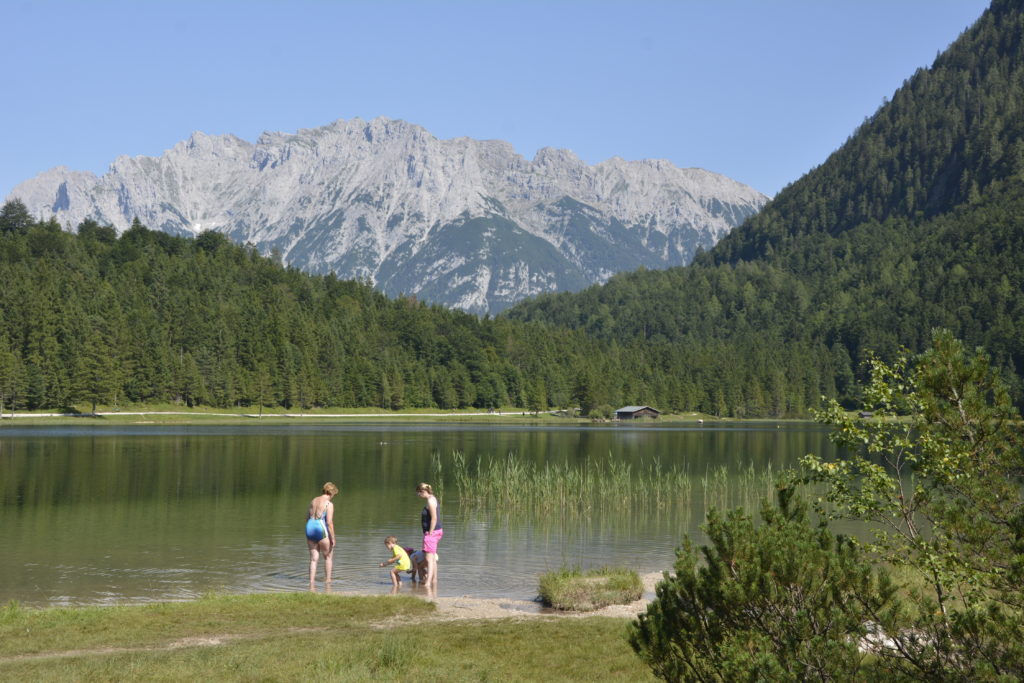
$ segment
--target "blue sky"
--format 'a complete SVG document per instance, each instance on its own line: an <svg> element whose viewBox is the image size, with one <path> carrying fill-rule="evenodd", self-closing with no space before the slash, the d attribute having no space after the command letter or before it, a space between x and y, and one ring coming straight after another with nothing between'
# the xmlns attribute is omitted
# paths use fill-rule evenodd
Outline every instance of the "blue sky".
<svg viewBox="0 0 1024 683"><path fill-rule="evenodd" d="M748 0L447 2L390 0L373 2L155 1L111 2L3 0L0 15L4 102L1 106L0 198L22 181L56 165L102 173L118 155L158 155L197 129L210 134L232 133L252 142L264 130L292 132L344 118L388 116L421 125L439 138L505 139L529 159L542 146L569 148L590 164L616 155L627 159L664 158L681 167L699 167L725 174L771 195L822 161L918 67L926 66L988 7L983 0Z"/></svg>

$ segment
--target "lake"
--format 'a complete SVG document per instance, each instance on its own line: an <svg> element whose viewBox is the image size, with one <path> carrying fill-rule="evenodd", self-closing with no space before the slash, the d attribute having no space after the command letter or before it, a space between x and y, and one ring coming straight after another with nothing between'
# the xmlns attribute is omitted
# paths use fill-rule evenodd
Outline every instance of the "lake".
<svg viewBox="0 0 1024 683"><path fill-rule="evenodd" d="M29 607L193 598L208 592L302 591L307 585L308 555L303 529L308 502L329 479L342 489L335 499L335 591L388 593L391 581L378 563L389 556L382 540L393 533L403 545L421 547L419 481L440 484L445 535L440 545L439 595L531 599L536 596L538 574L563 567L627 566L643 573L670 569L684 533L703 543L700 527L707 504L731 505L753 499L739 483L745 472L780 472L809 452L832 458L836 453L823 427L807 423L620 424L588 426L357 423L193 426L145 425L24 427L7 422L0 430L0 604L13 599ZM542 468L545 463L581 466L589 460L614 461L640 469L653 463L685 469L695 484L686 499L664 511L617 509L597 500L593 515L507 513L501 509L462 505L450 475L455 451L471 461L510 457Z"/></svg>

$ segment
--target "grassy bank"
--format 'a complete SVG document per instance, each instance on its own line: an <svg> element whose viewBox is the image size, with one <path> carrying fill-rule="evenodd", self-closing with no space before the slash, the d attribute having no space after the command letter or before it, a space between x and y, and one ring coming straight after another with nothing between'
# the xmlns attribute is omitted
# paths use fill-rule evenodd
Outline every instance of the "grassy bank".
<svg viewBox="0 0 1024 683"><path fill-rule="evenodd" d="M27 610L10 605L0 609L0 680L288 680L307 679L372 680L403 678L479 681L492 680L652 680L648 670L634 655L625 640L627 620L596 617L581 619L549 618L435 621L433 604L408 596L347 597L299 593L238 596L214 596L188 602L113 607Z"/></svg>

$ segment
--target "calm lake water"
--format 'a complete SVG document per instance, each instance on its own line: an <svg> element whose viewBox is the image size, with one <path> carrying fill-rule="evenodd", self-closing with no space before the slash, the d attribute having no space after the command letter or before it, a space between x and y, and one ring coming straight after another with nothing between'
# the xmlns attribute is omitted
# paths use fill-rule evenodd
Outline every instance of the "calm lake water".
<svg viewBox="0 0 1024 683"><path fill-rule="evenodd" d="M700 543L706 501L699 480L724 466L732 483L751 470L779 472L807 453L835 457L824 429L814 424L771 423L688 426L628 425L572 427L437 424L322 424L219 426L20 427L9 423L0 428L0 604L13 600L32 606L182 599L210 592L298 591L307 587L308 555L303 530L307 505L325 480L335 481L342 491L335 499L335 590L386 594L391 587L386 571L376 565L388 556L382 540L393 533L403 545L420 547L418 481L438 482L431 463L437 453L444 471L442 501L445 535L441 543L438 595L533 599L540 573L562 567L627 566L643 572L671 569L675 549L687 532ZM696 483L688 503L669 514L606 511L580 518L569 515L509 515L495 509L469 510L462 507L450 477L452 452L461 451L468 460L509 456L536 463L584 463L588 458L615 459L640 467L653 461L686 468Z"/></svg>

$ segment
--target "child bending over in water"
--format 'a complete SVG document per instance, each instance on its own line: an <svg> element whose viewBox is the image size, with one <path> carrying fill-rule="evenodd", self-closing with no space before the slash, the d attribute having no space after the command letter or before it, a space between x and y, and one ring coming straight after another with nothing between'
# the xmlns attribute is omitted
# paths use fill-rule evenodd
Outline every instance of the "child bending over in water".
<svg viewBox="0 0 1024 683"><path fill-rule="evenodd" d="M406 547L405 549L411 561L411 566L409 573L414 583L418 580L421 584L425 579L427 567L426 557L424 551Z"/></svg>
<svg viewBox="0 0 1024 683"><path fill-rule="evenodd" d="M385 540L385 546L391 551L392 555L388 560L381 562L379 566L382 567L392 564L396 565L391 570L391 579L393 587L396 588L401 584L400 572L409 571L412 566L409 556L405 549L399 545L395 536L388 536Z"/></svg>

